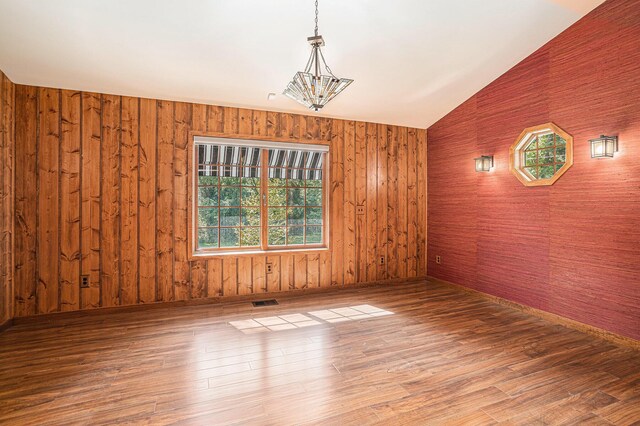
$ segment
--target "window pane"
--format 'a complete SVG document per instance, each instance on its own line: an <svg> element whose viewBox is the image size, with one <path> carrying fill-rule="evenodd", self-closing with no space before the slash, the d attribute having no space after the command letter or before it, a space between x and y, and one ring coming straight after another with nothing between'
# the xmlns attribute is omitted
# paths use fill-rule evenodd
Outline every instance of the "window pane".
<svg viewBox="0 0 640 426"><path fill-rule="evenodd" d="M288 192L288 199L287 201L288 205L293 206L303 206L305 205L304 194L304 189L289 189Z"/></svg>
<svg viewBox="0 0 640 426"><path fill-rule="evenodd" d="M322 172L319 170L309 170L308 172L307 170L307 175L306 186L309 187L322 187Z"/></svg>
<svg viewBox="0 0 640 426"><path fill-rule="evenodd" d="M289 169L287 172L288 186L293 187L304 187L305 185L304 175L304 171L299 169Z"/></svg>
<svg viewBox="0 0 640 426"><path fill-rule="evenodd" d="M533 178L536 179L538 178L537 169L536 167L525 167L525 170L532 175Z"/></svg>
<svg viewBox="0 0 640 426"><path fill-rule="evenodd" d="M307 226L306 229L306 243L309 244L317 244L322 243L322 227L320 226Z"/></svg>
<svg viewBox="0 0 640 426"><path fill-rule="evenodd" d="M220 208L220 221L221 226L240 226L240 208Z"/></svg>
<svg viewBox="0 0 640 426"><path fill-rule="evenodd" d="M539 176L540 179L544 179L551 178L554 174L554 167L555 166L552 165L548 166L542 166L540 167Z"/></svg>
<svg viewBox="0 0 640 426"><path fill-rule="evenodd" d="M538 147L537 138L534 138L526 147L525 149L528 150L536 150Z"/></svg>
<svg viewBox="0 0 640 426"><path fill-rule="evenodd" d="M286 245L286 228L282 227L270 227L268 231L268 245Z"/></svg>
<svg viewBox="0 0 640 426"><path fill-rule="evenodd" d="M537 164L537 151L526 151L525 154L525 164L528 166L533 166Z"/></svg>
<svg viewBox="0 0 640 426"><path fill-rule="evenodd" d="M220 228L220 247L239 247L239 228Z"/></svg>
<svg viewBox="0 0 640 426"><path fill-rule="evenodd" d="M199 187L198 190L198 205L203 206L218 206L219 202L218 195L218 187Z"/></svg>
<svg viewBox="0 0 640 426"><path fill-rule="evenodd" d="M220 178L220 184L223 186L239 186L240 184L240 179L239 177L227 176L223 176L221 177Z"/></svg>
<svg viewBox="0 0 640 426"><path fill-rule="evenodd" d="M205 227L218 226L218 220L219 212L218 208L200 208L198 211L198 222L199 226Z"/></svg>
<svg viewBox="0 0 640 426"><path fill-rule="evenodd" d="M242 206L260 206L260 195L259 188L253 187L242 187Z"/></svg>
<svg viewBox="0 0 640 426"><path fill-rule="evenodd" d="M218 248L218 228L200 228L198 231L198 248Z"/></svg>
<svg viewBox="0 0 640 426"><path fill-rule="evenodd" d="M550 147L554 145L554 135L552 132L551 134L547 134L539 136L538 138L538 142L539 148L541 148Z"/></svg>
<svg viewBox="0 0 640 426"><path fill-rule="evenodd" d="M260 246L260 228L256 227L241 228L241 246Z"/></svg>
<svg viewBox="0 0 640 426"><path fill-rule="evenodd" d="M282 187L286 186L286 179L284 178L272 178L270 177L268 181L268 186L271 187ZM284 176L284 171L283 174L282 176Z"/></svg>
<svg viewBox="0 0 640 426"><path fill-rule="evenodd" d="M322 223L322 217L323 209L321 208L307 208L306 211L306 224L309 225L321 225Z"/></svg>
<svg viewBox="0 0 640 426"><path fill-rule="evenodd" d="M306 205L309 206L321 206L322 204L322 189L320 188L311 188L306 190Z"/></svg>
<svg viewBox="0 0 640 426"><path fill-rule="evenodd" d="M242 186L252 186L259 187L260 185L260 178L258 177L242 177L241 182Z"/></svg>
<svg viewBox="0 0 640 426"><path fill-rule="evenodd" d="M242 226L260 226L260 207L254 208L242 208Z"/></svg>
<svg viewBox="0 0 640 426"><path fill-rule="evenodd" d="M240 187L220 187L220 206L240 206Z"/></svg>
<svg viewBox="0 0 640 426"><path fill-rule="evenodd" d="M566 146L557 147L556 148L556 162L565 162L566 160Z"/></svg>
<svg viewBox="0 0 640 426"><path fill-rule="evenodd" d="M291 227L290 225L287 231L287 245L299 245L304 244L304 227L300 226Z"/></svg>
<svg viewBox="0 0 640 426"><path fill-rule="evenodd" d="M539 152L539 164L548 164L553 163L554 155L554 149L552 148L548 148L546 149L541 149Z"/></svg>
<svg viewBox="0 0 640 426"><path fill-rule="evenodd" d="M268 188L268 202L269 206L286 206L286 195L287 193L285 188Z"/></svg>
<svg viewBox="0 0 640 426"><path fill-rule="evenodd" d="M212 186L217 186L218 184L218 178L215 176L199 176L198 179L198 185L200 185L205 186L203 185Z"/></svg>
<svg viewBox="0 0 640 426"><path fill-rule="evenodd" d="M281 226L286 225L286 208L272 208L270 207L268 211L268 226Z"/></svg>
<svg viewBox="0 0 640 426"><path fill-rule="evenodd" d="M287 223L289 225L304 225L304 208L290 208L289 210L288 208Z"/></svg>

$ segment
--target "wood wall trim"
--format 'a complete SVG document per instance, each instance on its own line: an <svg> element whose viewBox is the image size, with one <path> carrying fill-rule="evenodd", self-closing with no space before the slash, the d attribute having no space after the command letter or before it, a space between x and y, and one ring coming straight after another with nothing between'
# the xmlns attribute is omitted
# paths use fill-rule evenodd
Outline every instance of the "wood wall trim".
<svg viewBox="0 0 640 426"><path fill-rule="evenodd" d="M640 341L587 324L562 316L528 306L500 297L486 293L440 279L432 277L427 277L427 279L440 284L451 286L463 291L502 305L562 326L595 336L618 345L629 347L640 350Z"/></svg>

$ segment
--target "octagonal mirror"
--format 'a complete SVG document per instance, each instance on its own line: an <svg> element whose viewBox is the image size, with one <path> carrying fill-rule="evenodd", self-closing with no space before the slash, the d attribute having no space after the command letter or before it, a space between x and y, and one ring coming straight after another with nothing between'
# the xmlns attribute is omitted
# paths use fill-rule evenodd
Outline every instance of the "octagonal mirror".
<svg viewBox="0 0 640 426"><path fill-rule="evenodd" d="M526 186L534 186L551 185L565 173L573 165L573 138L559 127L552 123L547 123L542 125L531 127L524 130L516 140L510 150L510 171Z"/></svg>

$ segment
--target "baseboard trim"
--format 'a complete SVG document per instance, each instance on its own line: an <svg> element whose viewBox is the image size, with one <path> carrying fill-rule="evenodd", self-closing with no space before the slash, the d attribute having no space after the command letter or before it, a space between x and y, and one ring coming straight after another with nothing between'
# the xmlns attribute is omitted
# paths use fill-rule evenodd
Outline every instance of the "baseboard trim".
<svg viewBox="0 0 640 426"><path fill-rule="evenodd" d="M556 324L598 337L618 345L640 350L640 341L587 324L545 311L525 305L497 296L486 293L444 280L429 276L426 278L430 281L454 287L467 293L473 294L504 306L523 312L550 322Z"/></svg>
<svg viewBox="0 0 640 426"><path fill-rule="evenodd" d="M118 312L136 312L148 310L174 308L189 306L228 304L240 303L262 299L275 298L282 300L313 294L354 290L370 287L397 285L426 281L427 277L414 277L410 278L394 279L361 283L302 289L246 295L224 296L180 301L162 302L156 302L148 304L142 304L108 307L103 307L90 309L42 314L15 318L11 321L14 326L25 324L43 323L66 319L72 319L98 315L106 315Z"/></svg>

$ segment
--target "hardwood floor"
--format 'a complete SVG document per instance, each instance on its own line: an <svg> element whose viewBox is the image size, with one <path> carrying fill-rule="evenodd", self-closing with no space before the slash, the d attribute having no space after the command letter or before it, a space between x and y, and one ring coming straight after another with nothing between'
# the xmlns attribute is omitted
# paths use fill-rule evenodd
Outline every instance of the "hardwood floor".
<svg viewBox="0 0 640 426"><path fill-rule="evenodd" d="M640 353L573 330L558 326L437 282L348 290L281 299L278 306L254 308L249 302L220 305L171 307L135 312L120 312L18 325L0 334L0 423L5 424L271 424L624 424L640 424ZM338 309L336 313L319 311L356 306L356 310Z"/></svg>

